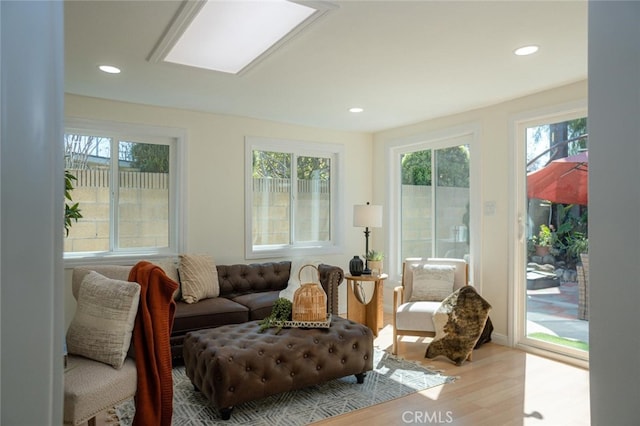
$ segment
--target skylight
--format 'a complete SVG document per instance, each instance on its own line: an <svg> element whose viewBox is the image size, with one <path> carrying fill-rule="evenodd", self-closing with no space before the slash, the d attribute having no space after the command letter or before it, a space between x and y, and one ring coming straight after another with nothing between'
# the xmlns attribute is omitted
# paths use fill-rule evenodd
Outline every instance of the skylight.
<svg viewBox="0 0 640 426"><path fill-rule="evenodd" d="M240 72L271 49L277 46L308 22L320 9L285 0L255 1L229 0L222 1L193 2L199 4L197 9L184 13L175 20L158 50L152 57L167 51L166 56L157 59L189 66L236 74ZM180 28L185 28L185 22L189 26L179 35ZM177 39L172 46L171 39Z"/></svg>

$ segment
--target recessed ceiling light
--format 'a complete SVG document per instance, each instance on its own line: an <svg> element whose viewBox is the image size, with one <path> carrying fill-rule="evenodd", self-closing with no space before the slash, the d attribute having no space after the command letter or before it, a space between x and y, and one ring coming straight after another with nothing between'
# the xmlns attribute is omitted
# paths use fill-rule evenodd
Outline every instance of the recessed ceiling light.
<svg viewBox="0 0 640 426"><path fill-rule="evenodd" d="M114 66L108 65L100 65L99 68L102 71L106 73L114 74L118 74L122 71L120 69Z"/></svg>
<svg viewBox="0 0 640 426"><path fill-rule="evenodd" d="M349 109L350 112L355 113L359 113L364 111L363 108L357 107L353 107Z"/></svg>
<svg viewBox="0 0 640 426"><path fill-rule="evenodd" d="M535 45L531 45L527 46L524 46L517 49L514 52L515 55L522 56L530 55L538 51L539 47Z"/></svg>

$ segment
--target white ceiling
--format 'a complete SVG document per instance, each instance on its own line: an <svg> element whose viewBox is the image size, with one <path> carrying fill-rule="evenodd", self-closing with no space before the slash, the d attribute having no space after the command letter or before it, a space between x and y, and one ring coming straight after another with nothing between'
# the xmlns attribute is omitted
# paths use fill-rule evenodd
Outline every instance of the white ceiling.
<svg viewBox="0 0 640 426"><path fill-rule="evenodd" d="M82 1L65 1L65 90L69 93L139 103L244 116L339 130L372 132L481 107L587 78L587 1L336 1L339 7L317 21L242 75L232 75L147 60L180 6L180 1ZM540 45L539 53L526 57L513 56L513 49L528 44ZM122 74L110 75L98 71L97 66L103 62L122 67ZM359 114L347 112L351 106L361 106L365 111Z"/></svg>

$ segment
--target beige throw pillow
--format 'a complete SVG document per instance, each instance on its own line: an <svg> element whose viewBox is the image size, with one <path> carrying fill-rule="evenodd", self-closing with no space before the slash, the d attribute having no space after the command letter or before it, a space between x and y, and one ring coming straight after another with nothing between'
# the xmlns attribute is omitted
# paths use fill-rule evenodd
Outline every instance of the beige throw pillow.
<svg viewBox="0 0 640 426"><path fill-rule="evenodd" d="M182 254L180 258L179 273L183 300L188 303L196 303L200 300L208 298L214 298L219 296L220 290L217 269L213 258L208 255L204 255Z"/></svg>
<svg viewBox="0 0 640 426"><path fill-rule="evenodd" d="M453 292L455 266L449 265L438 265L422 264L413 268L413 288L410 301L442 301Z"/></svg>
<svg viewBox="0 0 640 426"><path fill-rule="evenodd" d="M76 312L67 332L66 340L68 353L78 355L111 365L117 369L121 369L129 348L140 297L140 285L137 283L110 279L92 270L84 278L80 285L79 289Z"/></svg>

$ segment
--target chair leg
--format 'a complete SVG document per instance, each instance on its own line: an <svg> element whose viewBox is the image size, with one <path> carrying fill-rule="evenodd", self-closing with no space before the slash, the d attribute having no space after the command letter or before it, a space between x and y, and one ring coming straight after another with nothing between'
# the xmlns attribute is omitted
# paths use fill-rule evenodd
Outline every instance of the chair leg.
<svg viewBox="0 0 640 426"><path fill-rule="evenodd" d="M472 360L472 352L470 352L467 357L467 361L471 362Z"/></svg>
<svg viewBox="0 0 640 426"><path fill-rule="evenodd" d="M395 355L397 354L397 346L398 346L397 342L398 338L396 330L394 326L393 333L393 337L392 350L392 354Z"/></svg>

